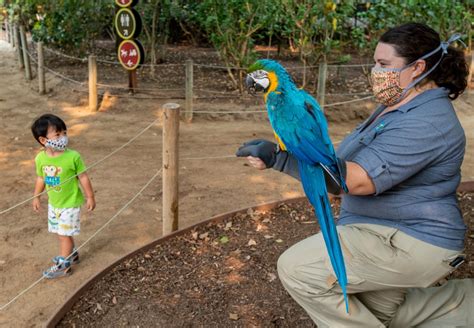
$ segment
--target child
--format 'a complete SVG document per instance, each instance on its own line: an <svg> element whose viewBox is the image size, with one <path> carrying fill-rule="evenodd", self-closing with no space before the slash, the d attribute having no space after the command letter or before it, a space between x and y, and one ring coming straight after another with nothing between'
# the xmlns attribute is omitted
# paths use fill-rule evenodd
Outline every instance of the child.
<svg viewBox="0 0 474 328"><path fill-rule="evenodd" d="M54 278L66 276L72 273L71 264L79 263L79 253L75 250L73 236L78 235L80 231L80 207L84 202L84 197L78 185L80 183L86 196L86 204L88 211L92 211L96 206L93 189L87 173L80 173L87 169L79 153L66 147L68 143L67 130L65 123L62 119L52 114L45 114L40 117L32 124L31 129L34 137L44 148L35 158L37 176L34 193L33 208L36 213L40 211L40 194L46 186L48 193L48 231L59 235L59 255L53 258L54 265L42 273L45 278ZM78 174L78 177L73 177Z"/></svg>

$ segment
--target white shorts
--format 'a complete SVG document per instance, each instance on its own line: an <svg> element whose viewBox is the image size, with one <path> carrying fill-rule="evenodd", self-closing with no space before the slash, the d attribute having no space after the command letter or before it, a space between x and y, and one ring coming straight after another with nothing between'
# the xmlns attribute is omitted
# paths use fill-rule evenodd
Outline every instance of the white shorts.
<svg viewBox="0 0 474 328"><path fill-rule="evenodd" d="M70 208L56 208L49 204L48 205L48 231L52 233L56 233L63 236L74 236L80 234L80 207Z"/></svg>

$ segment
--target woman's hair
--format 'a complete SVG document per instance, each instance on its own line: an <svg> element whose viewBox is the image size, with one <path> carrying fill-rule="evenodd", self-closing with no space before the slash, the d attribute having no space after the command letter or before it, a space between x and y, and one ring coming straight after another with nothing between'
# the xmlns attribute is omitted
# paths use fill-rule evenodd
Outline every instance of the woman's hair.
<svg viewBox="0 0 474 328"><path fill-rule="evenodd" d="M436 31L424 24L418 23L408 23L390 29L382 35L379 41L385 43L392 45L399 56L405 59L405 64L409 64L439 47L441 41L439 35ZM447 88L450 92L449 97L454 100L464 91L467 86L468 67L463 52L449 45L448 53L444 55L440 63L426 78L427 79L435 82L438 86ZM442 48L440 51L425 59L426 64L425 71L433 67L439 60L442 53Z"/></svg>
<svg viewBox="0 0 474 328"><path fill-rule="evenodd" d="M66 131L67 129L65 122L57 116L52 114L44 114L35 120L31 126L31 130L35 139L41 144L38 137L44 137L46 138L49 127L52 127L58 132Z"/></svg>

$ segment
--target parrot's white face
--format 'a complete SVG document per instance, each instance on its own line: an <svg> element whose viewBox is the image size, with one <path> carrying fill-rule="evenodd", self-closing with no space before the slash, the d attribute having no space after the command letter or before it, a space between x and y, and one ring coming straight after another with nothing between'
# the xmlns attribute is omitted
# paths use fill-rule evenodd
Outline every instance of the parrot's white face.
<svg viewBox="0 0 474 328"><path fill-rule="evenodd" d="M268 89L270 85L270 80L268 76L268 72L264 70L257 70L247 75L245 82L248 89L251 94L255 94L257 92L266 92Z"/></svg>

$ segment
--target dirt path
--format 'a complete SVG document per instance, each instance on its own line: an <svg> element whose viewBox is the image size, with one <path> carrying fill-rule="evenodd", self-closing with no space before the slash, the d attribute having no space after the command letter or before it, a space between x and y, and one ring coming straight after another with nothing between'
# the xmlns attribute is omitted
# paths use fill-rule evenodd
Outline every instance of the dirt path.
<svg viewBox="0 0 474 328"><path fill-rule="evenodd" d="M0 41L0 126L4 135L0 140L1 194L0 211L31 196L34 179L34 157L39 148L29 129L32 120L42 113L53 112L64 118L68 125L72 148L78 150L89 164L96 162L127 141L159 116L162 102L141 102L124 99L110 99L104 102L99 112L92 114L87 111L87 95L73 92L70 86L48 76L48 87L54 89L47 96L38 96L36 80L26 83L14 60L14 53L4 41ZM137 200L84 248L81 253L82 263L70 278L40 283L0 313L0 327L40 327L67 297L73 291L91 276L124 254L160 236L161 232L161 179L156 179ZM190 225L216 214L269 201L303 194L299 184L291 179L275 172L259 172L244 165L244 160L230 158L206 160L181 160L180 165L180 209L181 228ZM129 146L95 168L90 173L96 194L98 207L92 214L84 213L82 217L82 232L77 241L78 246L85 241L106 222L144 185L161 165L161 127L158 123ZM46 203L43 197L43 212L39 215L34 214L28 203L0 217L0 305L4 304L41 277L42 271L57 252L57 240L47 232L46 214L44 210ZM180 157L206 157L232 155L241 142L255 137L272 138L269 124L264 120L211 121L197 118L194 123L180 125ZM460 101L462 118L466 121L466 132L470 133L470 149L473 144L474 121L469 113L472 108L472 98ZM330 126L334 141L340 140L356 123L347 123ZM472 150L466 159L464 176L473 179L474 173Z"/></svg>

